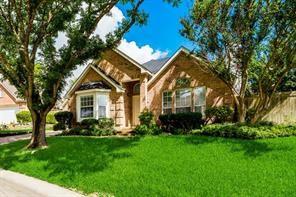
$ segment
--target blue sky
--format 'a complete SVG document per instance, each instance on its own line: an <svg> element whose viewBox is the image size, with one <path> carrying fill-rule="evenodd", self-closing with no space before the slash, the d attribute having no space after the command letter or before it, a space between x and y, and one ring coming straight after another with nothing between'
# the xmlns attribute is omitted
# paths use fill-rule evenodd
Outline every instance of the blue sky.
<svg viewBox="0 0 296 197"><path fill-rule="evenodd" d="M160 0L147 0L143 3L142 7L149 15L149 17L147 25L139 27L134 25L132 28L124 37L127 41L135 41L139 46L148 45L155 50L165 51L169 52L169 57L173 53L182 45L189 48L192 48L192 44L187 40L180 35L179 31L182 27L179 19L187 15L192 4L192 0L183 0L182 4L176 8L171 5ZM124 12L124 8L119 5L118 8Z"/></svg>

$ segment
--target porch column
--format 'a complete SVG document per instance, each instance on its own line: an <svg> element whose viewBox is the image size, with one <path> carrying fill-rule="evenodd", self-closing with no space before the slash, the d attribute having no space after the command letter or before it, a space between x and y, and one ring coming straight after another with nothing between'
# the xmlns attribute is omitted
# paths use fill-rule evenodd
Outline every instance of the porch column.
<svg viewBox="0 0 296 197"><path fill-rule="evenodd" d="M148 108L148 89L147 85L148 81L148 73L141 73L140 82L140 112L142 112L147 106Z"/></svg>

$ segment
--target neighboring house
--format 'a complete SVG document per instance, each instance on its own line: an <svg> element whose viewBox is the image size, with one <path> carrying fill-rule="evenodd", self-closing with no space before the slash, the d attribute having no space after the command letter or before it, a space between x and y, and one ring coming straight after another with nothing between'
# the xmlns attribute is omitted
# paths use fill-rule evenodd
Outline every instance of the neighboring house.
<svg viewBox="0 0 296 197"><path fill-rule="evenodd" d="M23 100L17 97L16 91L17 91L15 87L11 85L8 81L5 81L1 82L0 80L0 124L4 124L15 123L17 122L16 117L16 113L21 110L26 109L26 102Z"/></svg>
<svg viewBox="0 0 296 197"><path fill-rule="evenodd" d="M132 127L139 124L138 115L146 108L152 111L156 117L163 113L172 113L187 112L191 111L204 113L207 106L228 105L233 105L233 99L231 93L226 85L211 72L202 65L202 60L193 55L185 48L181 47L172 57L160 60L153 60L142 65L137 62L119 50L108 51L102 56L101 60L95 61L88 66L66 94L67 101L65 105L65 109L72 111L77 122L87 118L92 118L109 117L114 119L117 127L121 128Z"/></svg>

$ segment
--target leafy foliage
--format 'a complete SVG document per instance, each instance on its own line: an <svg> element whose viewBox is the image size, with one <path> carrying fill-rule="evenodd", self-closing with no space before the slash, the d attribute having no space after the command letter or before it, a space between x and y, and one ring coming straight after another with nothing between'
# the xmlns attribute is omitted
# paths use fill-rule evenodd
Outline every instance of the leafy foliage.
<svg viewBox="0 0 296 197"><path fill-rule="evenodd" d="M30 112L26 110L22 111L21 111L16 114L17 122L22 124L26 123L30 123L32 121Z"/></svg>
<svg viewBox="0 0 296 197"><path fill-rule="evenodd" d="M56 120L58 125L65 125L61 127L64 128L71 128L72 125L73 113L68 111L61 111L56 113L55 112L54 116ZM60 128L60 126L56 126L59 128Z"/></svg>
<svg viewBox="0 0 296 197"><path fill-rule="evenodd" d="M108 136L113 135L116 133L114 127L114 120L110 118L101 118L97 120L98 119L89 118L91 119L85 119L81 121L80 125L69 130L63 132L63 135L74 135L93 136Z"/></svg>
<svg viewBox="0 0 296 197"><path fill-rule="evenodd" d="M213 122L222 123L227 122L225 121L230 121L232 117L234 111L233 110L233 109L228 106L220 106L218 107L209 107L205 110L206 118L213 121Z"/></svg>
<svg viewBox="0 0 296 197"><path fill-rule="evenodd" d="M267 122L262 122L264 123L252 124L218 124L208 125L204 127L199 131L196 132L199 133L203 135L211 136L215 136L231 138L253 139L272 138L279 137L296 136L296 126L294 125L274 125Z"/></svg>
<svg viewBox="0 0 296 197"><path fill-rule="evenodd" d="M154 122L153 124L153 119L154 115L153 112L149 111L148 109L144 109L139 116L140 124L141 125L136 126L135 130L134 128L134 133L138 135L157 135L162 133L162 129L157 125Z"/></svg>
<svg viewBox="0 0 296 197"><path fill-rule="evenodd" d="M150 126L143 124L142 125L138 125L134 130L134 133L138 135L158 135L162 133L163 132L161 128L158 125L154 124L150 125Z"/></svg>
<svg viewBox="0 0 296 197"><path fill-rule="evenodd" d="M54 115L55 115L56 112L52 111L48 113L46 119L46 123L50 124L54 124L57 123L57 122Z"/></svg>
<svg viewBox="0 0 296 197"><path fill-rule="evenodd" d="M152 123L152 121L154 116L152 112L147 109L144 109L141 113L138 118L139 118L141 126L142 125L150 126Z"/></svg>
<svg viewBox="0 0 296 197"><path fill-rule="evenodd" d="M295 29L296 20L295 16L296 5L293 0L283 1L251 1L247 0L237 1L230 1L226 0L218 1L213 0L201 1L197 0L195 3L188 17L181 20L183 27L181 34L196 45L195 51L203 60L198 63L206 67L223 80L233 93L235 102L238 108L239 121L244 122L246 114L246 99L247 94L260 94L259 101L255 107L256 111L255 119L259 118L268 110L272 98L283 78L290 70L296 67L296 27ZM257 92L252 91L256 88Z"/></svg>
<svg viewBox="0 0 296 197"><path fill-rule="evenodd" d="M182 134L187 133L194 129L200 128L203 123L202 116L202 114L198 112L189 112L187 113L183 113L169 114L161 115L160 114L159 119L161 123L161 128L165 131L174 134Z"/></svg>

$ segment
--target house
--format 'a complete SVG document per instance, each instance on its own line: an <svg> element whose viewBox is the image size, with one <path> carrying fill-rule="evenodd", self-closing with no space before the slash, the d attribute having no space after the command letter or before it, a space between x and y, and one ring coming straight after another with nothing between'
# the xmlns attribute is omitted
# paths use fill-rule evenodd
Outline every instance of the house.
<svg viewBox="0 0 296 197"><path fill-rule="evenodd" d="M139 124L138 115L146 108L153 112L157 118L160 114L169 113L176 113L193 111L203 113L208 106L227 105L233 105L233 98L231 93L227 86L211 72L203 66L203 61L190 53L188 49L181 47L172 57L159 60L153 60L143 64L137 62L122 52L116 49L105 52L100 60L97 60L87 66L82 74L69 90L66 95L67 100L66 109L71 111L74 115L75 121L79 122L86 118L92 118L109 117L114 119L117 128L129 128Z"/></svg>
<svg viewBox="0 0 296 197"><path fill-rule="evenodd" d="M2 82L0 80L0 124L6 124L15 123L17 122L16 118L16 114L18 111L26 109L26 102L22 99L18 98L17 94L16 93L17 89L6 80Z"/></svg>

